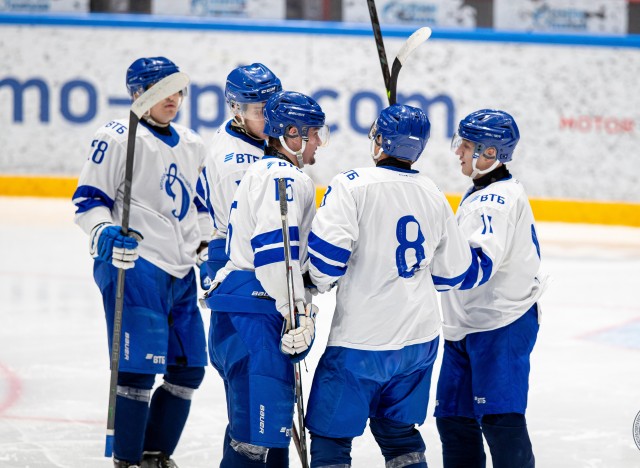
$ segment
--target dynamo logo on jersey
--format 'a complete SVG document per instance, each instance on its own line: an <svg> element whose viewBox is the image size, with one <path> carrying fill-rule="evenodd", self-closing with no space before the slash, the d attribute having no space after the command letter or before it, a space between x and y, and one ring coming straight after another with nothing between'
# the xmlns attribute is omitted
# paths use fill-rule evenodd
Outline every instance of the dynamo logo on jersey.
<svg viewBox="0 0 640 468"><path fill-rule="evenodd" d="M190 205L190 194L184 181L179 177L177 165L175 164L171 164L163 178L164 182L163 186L165 191L173 200L177 208L172 210L172 214L180 221L185 217L188 212Z"/></svg>

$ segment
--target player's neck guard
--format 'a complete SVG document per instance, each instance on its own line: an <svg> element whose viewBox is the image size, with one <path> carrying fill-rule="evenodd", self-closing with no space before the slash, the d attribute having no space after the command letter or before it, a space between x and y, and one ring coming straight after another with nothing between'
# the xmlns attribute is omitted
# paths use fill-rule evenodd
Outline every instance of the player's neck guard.
<svg viewBox="0 0 640 468"><path fill-rule="evenodd" d="M505 165L503 165L498 167L492 171L478 178L473 180L474 190L479 190L484 188L495 182L506 179L512 176Z"/></svg>

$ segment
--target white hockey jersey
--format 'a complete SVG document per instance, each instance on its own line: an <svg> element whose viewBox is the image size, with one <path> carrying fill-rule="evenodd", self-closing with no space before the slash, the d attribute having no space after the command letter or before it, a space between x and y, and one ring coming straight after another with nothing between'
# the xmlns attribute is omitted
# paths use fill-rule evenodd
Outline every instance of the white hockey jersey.
<svg viewBox="0 0 640 468"><path fill-rule="evenodd" d="M144 237L138 248L139 255L159 268L176 277L183 278L195 264L196 250L201 241L197 210L193 202L198 178L206 156L206 149L200 137L190 129L176 124L171 124L171 136L158 134L141 122L137 130L132 185L129 228L139 231ZM75 221L88 235L98 223L106 222L121 225L123 204L128 130L128 121L116 120L108 123L97 131L91 145L89 157L81 172L78 187L72 199L77 208Z"/></svg>
<svg viewBox="0 0 640 468"><path fill-rule="evenodd" d="M227 236L227 250L230 260L223 269L219 270L215 278L215 282L221 282L233 270L246 270L253 271L267 294L276 301L276 308L282 313L288 310L288 293L278 187L278 178L285 178L287 189L289 236L291 251L291 266L293 270L295 301L304 301L305 295L300 265L307 257L307 241L315 211L315 185L308 175L289 162L267 154L259 161L252 164L243 177L231 206Z"/></svg>
<svg viewBox="0 0 640 468"><path fill-rule="evenodd" d="M336 308L327 345L366 350L393 350L432 340L438 336L441 324L436 288L444 290L467 283L467 288L480 281L478 263L457 225L452 211L444 195L427 176L416 171L392 167L372 167L350 170L338 175L331 181L314 221L309 240L309 250L311 278L321 292L337 281Z"/></svg>
<svg viewBox="0 0 640 468"><path fill-rule="evenodd" d="M207 155L203 177L206 181L206 205L212 219L214 229L213 238L226 238L228 221L230 207L234 198L235 192L244 174L251 164L261 159L264 154L264 142L256 140L234 129L231 124L232 118L219 128L213 138Z"/></svg>
<svg viewBox="0 0 640 468"><path fill-rule="evenodd" d="M463 339L469 333L496 329L512 323L526 312L538 301L545 287L545 277L540 273L541 263L540 250L531 208L523 187L517 180L509 176L509 178L497 181L464 197L457 211L456 218L472 248L481 248L493 261L491 278L473 290L445 292L442 297L443 323L443 333L446 339L456 341Z"/></svg>

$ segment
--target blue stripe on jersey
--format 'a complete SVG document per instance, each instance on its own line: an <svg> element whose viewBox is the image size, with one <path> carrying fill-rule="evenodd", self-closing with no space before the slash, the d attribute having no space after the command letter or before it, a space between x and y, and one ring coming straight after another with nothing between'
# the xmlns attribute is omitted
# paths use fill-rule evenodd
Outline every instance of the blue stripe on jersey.
<svg viewBox="0 0 640 468"><path fill-rule="evenodd" d="M76 212L78 214L83 213L99 206L104 206L110 210L114 207L114 200L98 188L87 185L82 185L77 188L72 197L73 202L78 208Z"/></svg>
<svg viewBox="0 0 640 468"><path fill-rule="evenodd" d="M171 134L169 135L161 134L144 120L140 120L140 124L146 127L156 137L172 148L178 145L180 138L179 134L176 131L170 124L168 128Z"/></svg>
<svg viewBox="0 0 640 468"><path fill-rule="evenodd" d="M208 213L208 209L205 205L207 197L205 188L206 184L206 175L203 183L203 178L199 177L197 181L196 188L196 195L194 198L194 203L199 213Z"/></svg>
<svg viewBox="0 0 640 468"><path fill-rule="evenodd" d="M312 231L309 235L308 247L330 260L344 264L348 262L351 252L348 250L334 245L324 240L318 236Z"/></svg>
<svg viewBox="0 0 640 468"><path fill-rule="evenodd" d="M340 267L328 264L318 257L309 252L309 256L311 264L315 267L322 273L329 276L334 277L338 277L343 276L346 272L347 268L346 266Z"/></svg>
<svg viewBox="0 0 640 468"><path fill-rule="evenodd" d="M284 253L284 246L276 248L260 251L255 254L254 261L254 267L257 268L270 264L275 263L284 262L285 258ZM291 260L299 260L299 246L291 246Z"/></svg>
<svg viewBox="0 0 640 468"><path fill-rule="evenodd" d="M493 265L491 258L484 253L481 248L476 248L474 249L470 247L472 256L471 264L465 273L456 277L448 278L432 275L432 278L435 286L444 285L454 287L459 284L462 283L459 289L472 289L477 281L480 268L482 269L482 279L478 285L484 284L490 278Z"/></svg>
<svg viewBox="0 0 640 468"><path fill-rule="evenodd" d="M256 236L251 239L251 245L254 252L259 249L263 247L275 244L280 244L283 242L282 229L278 229L272 231L260 234ZM296 226L289 226L289 238L290 242L299 241L299 228Z"/></svg>
<svg viewBox="0 0 640 468"><path fill-rule="evenodd" d="M399 172L416 174L420 172L419 171L414 169L409 169L391 166L376 166L382 169L385 169Z"/></svg>
<svg viewBox="0 0 640 468"><path fill-rule="evenodd" d="M538 240L537 235L534 224L532 224L531 227L531 232L532 240L536 249L537 254L540 260L541 257L539 241Z"/></svg>
<svg viewBox="0 0 640 468"><path fill-rule="evenodd" d="M492 272L493 263L490 257L483 252L481 248L477 248L472 248L472 262L473 264L467 272L467 275L459 289L463 290L473 288L477 280L478 272L479 274L478 260L482 271L482 278L478 285L482 285L488 281Z"/></svg>
<svg viewBox="0 0 640 468"><path fill-rule="evenodd" d="M230 135L234 137L238 138L247 143L248 143L264 152L265 144L265 140L256 140L243 133L236 131L232 126L232 119L227 124L225 128L226 132Z"/></svg>

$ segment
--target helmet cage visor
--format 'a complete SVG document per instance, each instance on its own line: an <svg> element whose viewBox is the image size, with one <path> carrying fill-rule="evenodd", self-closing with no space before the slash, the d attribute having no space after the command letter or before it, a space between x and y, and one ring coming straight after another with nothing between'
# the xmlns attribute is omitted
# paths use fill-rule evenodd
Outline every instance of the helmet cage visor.
<svg viewBox="0 0 640 468"><path fill-rule="evenodd" d="M266 101L258 102L250 102L244 103L236 101L228 101L229 106L231 111L234 115L238 115L246 120L250 120L259 121L264 120L264 108Z"/></svg>
<svg viewBox="0 0 640 468"><path fill-rule="evenodd" d="M472 150L473 152L472 157L475 159L479 158L481 155L490 160L496 159L496 155L487 155L486 152L488 149L492 148L496 149L496 154L498 149L494 146L486 147L486 145L480 142L476 142L463 137L459 133L455 133L452 138L451 143L451 149L454 153L462 146L465 141L469 142L473 146Z"/></svg>
<svg viewBox="0 0 640 468"><path fill-rule="evenodd" d="M318 137L319 142L318 147L324 147L328 146L330 138L330 130L328 126L324 125L320 127L314 126L305 126L299 127L292 125L290 125L284 135L285 138L296 138L301 136L303 141L308 142L310 138ZM295 128L297 130L296 134L290 134L289 131L291 128Z"/></svg>

